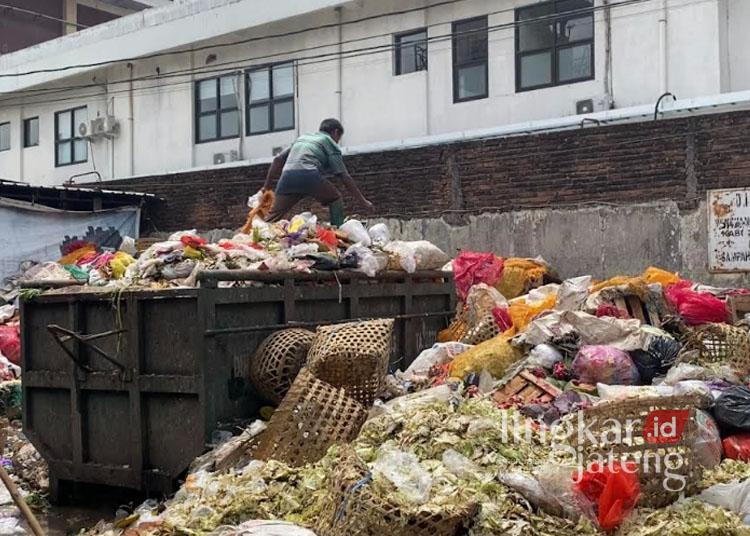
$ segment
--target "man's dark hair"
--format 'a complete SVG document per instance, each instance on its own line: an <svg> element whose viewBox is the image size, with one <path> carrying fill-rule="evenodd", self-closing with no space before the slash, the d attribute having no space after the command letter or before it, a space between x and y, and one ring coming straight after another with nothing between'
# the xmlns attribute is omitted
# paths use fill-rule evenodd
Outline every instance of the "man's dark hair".
<svg viewBox="0 0 750 536"><path fill-rule="evenodd" d="M320 125L319 131L324 132L331 135L337 130L344 134L344 128L340 121L334 118L329 118L323 120Z"/></svg>

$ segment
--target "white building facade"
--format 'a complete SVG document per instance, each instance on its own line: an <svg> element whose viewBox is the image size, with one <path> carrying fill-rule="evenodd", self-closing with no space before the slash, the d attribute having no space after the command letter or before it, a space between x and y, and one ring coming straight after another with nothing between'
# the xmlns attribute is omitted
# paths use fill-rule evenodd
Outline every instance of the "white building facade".
<svg viewBox="0 0 750 536"><path fill-rule="evenodd" d="M59 184L73 177L80 181L153 175L232 162L266 160L301 133L316 130L321 118L339 117L345 125L344 147L352 149L403 144L406 139L445 140L460 132L528 125L568 118L574 121L622 110L652 108L662 93L670 92L683 103L727 96L750 91L750 1L746 0L308 0L188 0L142 12L0 57L0 177L42 185Z"/></svg>

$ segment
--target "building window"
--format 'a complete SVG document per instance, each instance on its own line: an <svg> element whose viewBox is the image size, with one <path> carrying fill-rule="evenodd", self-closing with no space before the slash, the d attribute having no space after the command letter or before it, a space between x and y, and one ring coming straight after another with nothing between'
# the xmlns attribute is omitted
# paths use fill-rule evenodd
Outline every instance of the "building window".
<svg viewBox="0 0 750 536"><path fill-rule="evenodd" d="M10 139L10 135L11 131L9 121L4 123L0 123L0 151L5 151L10 150L11 146Z"/></svg>
<svg viewBox="0 0 750 536"><path fill-rule="evenodd" d="M32 118L28 118L23 121L23 144L24 148L36 146L39 144L39 117L34 117Z"/></svg>
<svg viewBox="0 0 750 536"><path fill-rule="evenodd" d="M567 84L592 79L594 75L594 29L593 0L554 0L545 3L522 8L516 10L516 91L521 91Z"/></svg>
<svg viewBox="0 0 750 536"><path fill-rule="evenodd" d="M240 115L238 103L238 78L236 74L203 80L196 82L196 143L200 143L238 137L240 132Z"/></svg>
<svg viewBox="0 0 750 536"><path fill-rule="evenodd" d="M395 35L395 74L398 75L427 70L428 66L428 56L427 33L426 29L416 30Z"/></svg>
<svg viewBox="0 0 750 536"><path fill-rule="evenodd" d="M56 147L55 158L56 167L86 162L88 159L88 141L79 135L79 126L88 121L87 108L84 106L55 113L55 143Z"/></svg>
<svg viewBox="0 0 750 536"><path fill-rule="evenodd" d="M248 108L247 106L247 134L252 135L293 129L295 124L294 101L294 67L292 63L285 63L251 70L247 72L246 85Z"/></svg>
<svg viewBox="0 0 750 536"><path fill-rule="evenodd" d="M460 102L488 97L488 39L487 16L452 23L453 43L453 86L454 102Z"/></svg>

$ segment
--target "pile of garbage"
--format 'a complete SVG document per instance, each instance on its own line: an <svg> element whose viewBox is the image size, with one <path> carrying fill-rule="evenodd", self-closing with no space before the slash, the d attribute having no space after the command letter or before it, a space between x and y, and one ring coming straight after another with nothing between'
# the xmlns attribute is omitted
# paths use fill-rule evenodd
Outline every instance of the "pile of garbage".
<svg viewBox="0 0 750 536"><path fill-rule="evenodd" d="M732 535L750 534L750 336L745 318L734 318L726 301L748 291L704 286L652 266L637 276L618 276L602 282L586 276L561 281L544 259L501 258L489 253L463 252L452 262L459 304L454 321L404 370L387 375L381 351L391 344L359 343L340 334L375 328L353 324L341 329L322 328L306 339L308 354L294 347L295 366L276 347L274 357L297 377L276 379L284 388L278 409L226 444L196 464L180 491L166 503L147 502L127 517L97 525L86 534L300 534L467 534L475 536L510 534ZM264 344L255 359L262 363L270 345ZM365 374L346 375L347 366L369 371ZM372 388L380 395L372 404Z"/></svg>
<svg viewBox="0 0 750 536"><path fill-rule="evenodd" d="M39 263L28 267L12 281L17 285L30 281L53 281L60 286L65 283L112 288L139 287L161 288L181 286L197 286L197 274L203 270L242 270L262 272L310 272L316 270L331 270L350 269L373 277L385 270L414 271L440 269L451 259L436 246L426 241L411 242L392 240L387 226L378 223L367 229L359 220L349 220L338 229L319 222L312 213L302 213L287 221L267 223L257 217L246 234L239 233L211 244L195 230L176 232L163 241L154 243L138 256L133 239L126 238L118 251L105 250L89 243L79 243L56 262Z"/></svg>

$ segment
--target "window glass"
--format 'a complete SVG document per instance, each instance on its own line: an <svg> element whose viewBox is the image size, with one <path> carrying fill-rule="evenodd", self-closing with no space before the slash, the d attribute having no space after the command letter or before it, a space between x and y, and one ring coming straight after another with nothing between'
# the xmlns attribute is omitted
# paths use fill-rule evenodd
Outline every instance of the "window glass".
<svg viewBox="0 0 750 536"><path fill-rule="evenodd" d="M550 84L552 81L552 56L551 52L542 52L542 53L526 55L521 58L521 86L526 88Z"/></svg>
<svg viewBox="0 0 750 536"><path fill-rule="evenodd" d="M225 112L221 112L221 137L234 137L239 135L239 113L238 109L233 111Z"/></svg>
<svg viewBox="0 0 750 536"><path fill-rule="evenodd" d="M559 80L565 81L591 77L591 44L585 44L562 49L558 50Z"/></svg>
<svg viewBox="0 0 750 536"><path fill-rule="evenodd" d="M78 136L78 128L81 123L87 122L88 117L87 108L83 106L83 108L74 109L73 113L74 115L72 128L74 129L73 134L74 137Z"/></svg>
<svg viewBox="0 0 750 536"><path fill-rule="evenodd" d="M57 114L57 138L63 140L72 138L73 136L71 125L72 125L72 111L68 111Z"/></svg>
<svg viewBox="0 0 750 536"><path fill-rule="evenodd" d="M458 99L465 99L483 96L487 94L486 79L486 74L487 64L480 64L474 66L460 67L458 73Z"/></svg>
<svg viewBox="0 0 750 536"><path fill-rule="evenodd" d="M456 56L454 60L459 65L469 62L486 59L487 57L487 18L480 19L456 23L454 27L455 41L455 52Z"/></svg>
<svg viewBox="0 0 750 536"><path fill-rule="evenodd" d="M57 144L57 165L64 165L72 163L72 142L68 141L69 142L62 142Z"/></svg>
<svg viewBox="0 0 750 536"><path fill-rule="evenodd" d="M198 137L199 141L207 141L217 138L216 121L216 117L214 114L199 116L198 127Z"/></svg>
<svg viewBox="0 0 750 536"><path fill-rule="evenodd" d="M396 74L406 74L427 69L427 31L418 31L411 33L397 36L396 41L397 67Z"/></svg>
<svg viewBox="0 0 750 536"><path fill-rule="evenodd" d="M593 38L593 16L585 16L583 17L565 19L558 22L558 43L561 44Z"/></svg>
<svg viewBox="0 0 750 536"><path fill-rule="evenodd" d="M236 77L232 76L227 77L222 77L219 82L220 96L220 106L222 109L233 108L237 108L237 94L238 90Z"/></svg>
<svg viewBox="0 0 750 536"><path fill-rule="evenodd" d="M249 111L249 129L251 133L265 132L270 130L270 110L269 105L262 105L260 106L251 107Z"/></svg>
<svg viewBox="0 0 750 536"><path fill-rule="evenodd" d="M255 102L269 99L270 97L269 90L270 78L268 69L263 69L250 72L248 77L249 81L249 87L250 101Z"/></svg>
<svg viewBox="0 0 750 536"><path fill-rule="evenodd" d="M216 86L216 82L215 78L210 80L205 80L198 82L199 112L207 112L216 110L217 106Z"/></svg>
<svg viewBox="0 0 750 536"><path fill-rule="evenodd" d="M554 18L550 17L554 9L552 5L548 4L549 5L537 6L520 10L518 18L519 22L518 30L520 51L538 50L539 49L552 46L555 40L554 25ZM522 22L536 19L543 19L533 23Z"/></svg>
<svg viewBox="0 0 750 536"><path fill-rule="evenodd" d="M24 147L30 147L38 145L39 141L39 118L35 117L24 120Z"/></svg>
<svg viewBox="0 0 750 536"><path fill-rule="evenodd" d="M74 150L73 159L76 162L85 162L87 159L88 145L88 141L84 139L78 139L73 142L74 146Z"/></svg>
<svg viewBox="0 0 750 536"><path fill-rule="evenodd" d="M277 130L289 129L294 127L294 103L291 101L285 101L278 103L274 103L274 111L273 115L274 121L274 129Z"/></svg>
<svg viewBox="0 0 750 536"><path fill-rule="evenodd" d="M11 149L10 140L10 135L11 131L10 127L10 123L4 123L0 125L0 151L5 151Z"/></svg>
<svg viewBox="0 0 750 536"><path fill-rule="evenodd" d="M294 73L292 64L285 64L283 65L278 65L273 67L273 97L275 98L292 95L294 94Z"/></svg>

